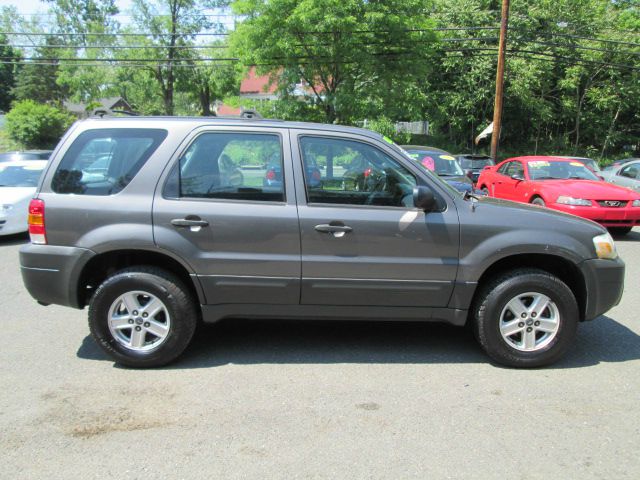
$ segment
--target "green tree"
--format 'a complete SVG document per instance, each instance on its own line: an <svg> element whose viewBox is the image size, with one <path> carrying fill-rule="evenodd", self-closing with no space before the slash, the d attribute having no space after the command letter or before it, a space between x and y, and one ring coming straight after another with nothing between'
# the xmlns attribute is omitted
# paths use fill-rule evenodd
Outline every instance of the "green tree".
<svg viewBox="0 0 640 480"><path fill-rule="evenodd" d="M197 55L193 60L192 67L185 76L185 86L190 96L196 100L199 105L201 115L209 117L212 113L212 107L216 101L222 101L225 97L238 94L240 81L240 73L232 62L202 63L197 61ZM213 58L229 56L222 42L214 42L209 49L204 49L203 54Z"/></svg>
<svg viewBox="0 0 640 480"><path fill-rule="evenodd" d="M33 62L25 62L18 71L16 83L11 93L17 101L30 99L40 103L50 103L61 104L63 100L67 98L68 94L68 88L57 83L59 67L57 59L58 49L56 48L61 44L59 39L55 37L46 37L45 45L35 49Z"/></svg>
<svg viewBox="0 0 640 480"><path fill-rule="evenodd" d="M55 16L55 33L63 33L61 44L56 46L51 58L63 60L64 65L59 67L57 81L62 86L68 89L70 96L77 101L86 102L110 95L113 91L113 68L106 63L94 59L111 58L112 52L111 47L116 44L119 25L115 18L119 11L114 0L46 0L51 6L50 10ZM88 62L77 62L78 59L86 59ZM62 45L67 48L58 48ZM104 63L104 66L95 64Z"/></svg>
<svg viewBox="0 0 640 480"><path fill-rule="evenodd" d="M31 100L17 101L6 116L6 128L10 138L27 148L51 148L58 142L64 133L74 121L74 117L68 113L52 106L39 104Z"/></svg>
<svg viewBox="0 0 640 480"><path fill-rule="evenodd" d="M324 113L325 121L344 123L370 115L375 116L394 108L399 99L406 99L406 89L424 79L429 70L429 64L425 61L435 36L429 29L435 24L429 19L431 2L416 0L404 0L393 2L363 2L359 0L275 0L267 2L260 0L238 0L233 3L234 12L246 16L233 33L231 41L234 50L246 65L258 65L260 73L270 73L284 96L302 97L305 101L317 105Z"/></svg>
<svg viewBox="0 0 640 480"><path fill-rule="evenodd" d="M0 34L0 58L2 58L2 63L0 63L0 111L5 111L9 109L13 96L11 92L14 85L16 77L16 64L11 62L16 62L20 60L21 56L19 51L7 44L8 41L6 35Z"/></svg>
<svg viewBox="0 0 640 480"><path fill-rule="evenodd" d="M215 0L133 0L134 19L137 32L148 33L148 38L142 42L141 48L126 51L133 58L158 59L157 63L148 61L143 68L156 82L161 94L164 113L173 116L175 109L175 101L176 85L181 82L186 85L190 82L202 85L202 82L193 81L189 77L188 69L191 62L197 55L191 48L194 44L195 35L213 26L204 13L205 8L218 4ZM198 71L197 76L207 76Z"/></svg>

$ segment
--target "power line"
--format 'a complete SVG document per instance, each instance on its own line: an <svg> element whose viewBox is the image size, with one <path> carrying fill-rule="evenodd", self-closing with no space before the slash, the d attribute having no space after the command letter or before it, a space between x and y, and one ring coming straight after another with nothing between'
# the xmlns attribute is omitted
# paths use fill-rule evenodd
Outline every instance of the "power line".
<svg viewBox="0 0 640 480"><path fill-rule="evenodd" d="M30 57L26 57L21 60L26 61L59 62L61 61L68 62L87 62L91 61L96 62L142 62L149 63L166 62L169 60L165 58L159 59L150 59L138 58L134 59L118 58L52 58ZM201 62L216 61L227 62L231 61L236 62L241 60L238 58L178 58L173 61L178 62L188 61L191 62ZM4 57L0 56L1 61L12 57Z"/></svg>
<svg viewBox="0 0 640 480"><path fill-rule="evenodd" d="M561 59L565 59L579 62L585 64L593 64L598 65L615 67L621 69L628 69L640 71L640 67L616 63L604 62L583 59L579 59L570 57L563 56L528 50L514 49L509 49L508 52L519 53L524 53L544 56L554 58Z"/></svg>
<svg viewBox="0 0 640 480"><path fill-rule="evenodd" d="M112 49L116 50L139 49L164 49L179 50L183 49L187 50L196 49L227 49L227 46L219 45L213 45L209 46L205 45L177 45L173 46L169 45L133 45L129 46L117 45L89 45L85 46L81 45L50 45L0 44L0 47L29 48L56 49L81 49L85 50L90 49Z"/></svg>
<svg viewBox="0 0 640 480"><path fill-rule="evenodd" d="M577 35L556 33L554 32L549 32L548 35L566 38L578 39L591 41L604 43L617 44L631 46L640 46L640 43L628 42L615 40L601 39L593 37L589 37Z"/></svg>
<svg viewBox="0 0 640 480"><path fill-rule="evenodd" d="M542 45L546 46L566 48L573 49L579 49L589 51L601 52L606 53L624 54L631 55L640 55L640 51L636 52L625 50L613 50L601 48L593 47L587 47L580 45L573 44L573 45L554 43L550 42L546 42L538 40L530 40L521 38L516 41L521 41L527 43L533 43Z"/></svg>
<svg viewBox="0 0 640 480"><path fill-rule="evenodd" d="M480 26L471 26L469 27L438 27L422 29L400 29L396 31L392 30L364 30L342 31L322 31L316 32L310 31L296 32L305 35L326 35L340 33L356 34L367 33L384 33L407 32L457 31L496 30L500 27ZM0 32L0 34L20 36L71 37L79 36L86 37L163 37L173 36L169 33L163 34L119 32L109 33L67 33L54 33L36 32L32 33L28 32L13 32ZM198 33L192 33L176 34L177 37L208 36L230 36L230 32L213 33L211 32L200 32Z"/></svg>

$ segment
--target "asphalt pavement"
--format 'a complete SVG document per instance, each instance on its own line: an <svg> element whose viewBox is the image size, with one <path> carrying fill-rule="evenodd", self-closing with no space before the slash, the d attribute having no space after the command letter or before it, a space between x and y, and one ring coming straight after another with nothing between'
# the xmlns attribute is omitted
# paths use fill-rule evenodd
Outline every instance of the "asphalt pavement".
<svg viewBox="0 0 640 480"><path fill-rule="evenodd" d="M121 369L106 357L89 336L85 312L57 306L41 307L25 291L19 274L18 249L26 237L0 237L0 478L5 479L329 479L495 479L638 479L640 473L640 228L617 242L619 253L627 263L626 286L621 304L594 321L580 325L575 346L559 364L540 370L515 370L492 365L467 330L444 325L409 323L258 321L229 320L200 330L194 343L177 363L159 370Z"/></svg>

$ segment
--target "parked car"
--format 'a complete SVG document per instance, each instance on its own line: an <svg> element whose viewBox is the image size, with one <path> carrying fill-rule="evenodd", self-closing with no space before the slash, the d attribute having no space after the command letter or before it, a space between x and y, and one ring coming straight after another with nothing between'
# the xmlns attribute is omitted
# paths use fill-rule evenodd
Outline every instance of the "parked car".
<svg viewBox="0 0 640 480"><path fill-rule="evenodd" d="M625 159L621 159L615 160L611 163L605 166L602 170L608 170L613 169L626 163L636 160L640 160L640 158L623 158Z"/></svg>
<svg viewBox="0 0 640 480"><path fill-rule="evenodd" d="M410 158L415 162L425 168L435 173L453 187L462 192L473 192L473 182L463 171L453 155L443 150L431 147L412 145L402 145L401 148L406 151ZM474 192L480 194L482 192Z"/></svg>
<svg viewBox="0 0 640 480"><path fill-rule="evenodd" d="M635 225L640 225L640 194L602 181L581 162L559 157L530 156L510 158L493 167L487 167L482 173L478 181L479 187L487 192L490 196L547 207L580 216L597 222L606 227L613 233L628 234Z"/></svg>
<svg viewBox="0 0 640 480"><path fill-rule="evenodd" d="M0 163L0 235L7 235L26 232L28 228L27 221L29 203L35 192L39 178L47 162L42 160L34 161L11 161Z"/></svg>
<svg viewBox="0 0 640 480"><path fill-rule="evenodd" d="M487 166L493 166L495 163L492 157L486 155L476 154L460 154L456 155L456 159L467 177L471 179L472 183L475 185L482 170Z"/></svg>
<svg viewBox="0 0 640 480"><path fill-rule="evenodd" d="M88 308L89 328L97 344L120 364L138 367L161 366L177 358L191 342L197 323L236 317L442 321L461 326L470 323L483 349L498 363L520 367L536 367L557 361L573 343L578 322L596 318L621 301L625 264L619 259L611 236L599 224L547 209L461 194L410 160L400 148L377 133L351 127L259 120L134 117L91 119L75 123L46 168L29 208L30 244L20 248L21 271L26 288L39 303ZM227 184L216 159L227 153L232 159L251 155L254 163L278 162L282 181L267 186L246 174L242 185ZM360 157L384 176L365 192L339 181L339 166ZM101 181L85 177L83 151L105 137L115 142ZM320 182L308 182L307 174L322 164Z"/></svg>
<svg viewBox="0 0 640 480"><path fill-rule="evenodd" d="M18 151L14 152L0 153L0 162L16 161L25 160L45 160L49 158L53 150L28 150L24 151Z"/></svg>
<svg viewBox="0 0 640 480"><path fill-rule="evenodd" d="M640 192L640 158L623 164L613 168L605 170L600 173L606 181L617 185L629 188L638 192Z"/></svg>

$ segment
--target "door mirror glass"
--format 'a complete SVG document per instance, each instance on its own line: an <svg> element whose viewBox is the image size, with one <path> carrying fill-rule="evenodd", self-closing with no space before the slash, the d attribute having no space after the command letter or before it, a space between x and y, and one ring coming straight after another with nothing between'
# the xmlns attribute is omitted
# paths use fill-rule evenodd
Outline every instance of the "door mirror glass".
<svg viewBox="0 0 640 480"><path fill-rule="evenodd" d="M514 180L519 181L523 181L524 179L521 174L516 173L516 174L511 175L511 178Z"/></svg>
<svg viewBox="0 0 640 480"><path fill-rule="evenodd" d="M413 190L413 198L415 207L420 209L426 212L433 211L436 207L436 201L435 196L431 189L424 186L416 186Z"/></svg>

